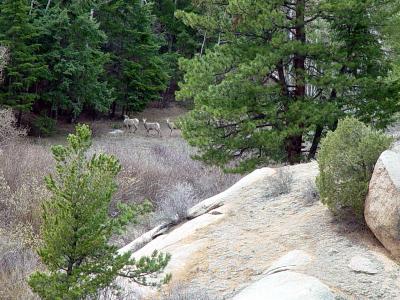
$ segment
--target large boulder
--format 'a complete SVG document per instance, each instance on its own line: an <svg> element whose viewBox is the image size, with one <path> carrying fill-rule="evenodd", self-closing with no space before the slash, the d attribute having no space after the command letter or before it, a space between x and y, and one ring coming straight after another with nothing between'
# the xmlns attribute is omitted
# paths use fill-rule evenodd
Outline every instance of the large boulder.
<svg viewBox="0 0 400 300"><path fill-rule="evenodd" d="M300 273L296 271L305 267L312 261L312 257L306 252L302 250L292 250L273 263L264 274L267 275L244 289L231 299L234 300L299 300L303 299L312 300L333 300L334 297L329 288L319 280L317 278Z"/></svg>
<svg viewBox="0 0 400 300"><path fill-rule="evenodd" d="M291 271L286 271L268 275L243 290L231 300L305 300L303 299L312 300L334 300L334 296L328 287L316 278L314 277Z"/></svg>
<svg viewBox="0 0 400 300"><path fill-rule="evenodd" d="M394 257L400 258L400 154L389 150L382 153L376 164L370 183L365 205L365 215L366 223L374 234L384 246L387 249L391 252Z"/></svg>

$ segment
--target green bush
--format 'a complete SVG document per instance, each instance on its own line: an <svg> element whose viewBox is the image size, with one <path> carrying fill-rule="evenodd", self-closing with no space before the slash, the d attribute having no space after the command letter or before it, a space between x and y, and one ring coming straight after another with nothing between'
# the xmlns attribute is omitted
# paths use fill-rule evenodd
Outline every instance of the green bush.
<svg viewBox="0 0 400 300"><path fill-rule="evenodd" d="M381 153L390 146L392 139L380 132L374 130L354 118L345 118L339 122L336 131L328 133L321 143L321 148L319 152L318 159L319 169L320 173L316 182L320 195L322 203L326 204L330 210L339 215L344 212L349 210L359 218L363 217L364 204L369 182L371 178L375 164Z"/></svg>
<svg viewBox="0 0 400 300"><path fill-rule="evenodd" d="M44 136L50 136L54 134L56 130L56 120L44 115L40 115L34 120L32 126L33 124L34 133L35 135Z"/></svg>

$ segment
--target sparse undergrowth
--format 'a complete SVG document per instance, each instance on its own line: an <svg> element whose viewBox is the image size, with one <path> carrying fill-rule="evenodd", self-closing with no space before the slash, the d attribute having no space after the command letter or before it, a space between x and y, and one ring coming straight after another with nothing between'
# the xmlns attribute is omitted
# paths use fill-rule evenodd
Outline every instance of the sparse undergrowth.
<svg viewBox="0 0 400 300"><path fill-rule="evenodd" d="M290 171L285 168L281 168L277 170L276 174L275 174L269 178L269 182L268 193L266 196L268 198L272 196L277 196L290 193L292 188L293 181L293 177Z"/></svg>
<svg viewBox="0 0 400 300"><path fill-rule="evenodd" d="M208 294L205 288L199 289L201 288L194 288L182 283L175 283L174 285L170 287L168 291L163 292L159 300L213 300Z"/></svg>
<svg viewBox="0 0 400 300"><path fill-rule="evenodd" d="M304 200L306 204L312 204L318 201L319 199L319 194L317 189L316 184L314 180L308 179L305 183L305 185L301 192L301 195Z"/></svg>
<svg viewBox="0 0 400 300"><path fill-rule="evenodd" d="M0 256L0 299L5 299L9 300L14 299L39 299L31 291L26 281L27 275L28 277L32 270L38 269L40 265L39 263L38 256L32 250L21 245L16 246Z"/></svg>
<svg viewBox="0 0 400 300"><path fill-rule="evenodd" d="M17 228L30 228L33 234L37 234L40 226L40 213L42 200L48 195L43 182L44 175L51 172L53 164L49 151L45 147L26 142L17 142L4 148L0 156L0 227L9 230L14 230Z"/></svg>
<svg viewBox="0 0 400 300"><path fill-rule="evenodd" d="M25 128L21 127L18 128L14 125L16 125L17 121L12 110L10 109L1 109L0 107L0 149L5 146L11 144L21 137L25 136L27 131Z"/></svg>

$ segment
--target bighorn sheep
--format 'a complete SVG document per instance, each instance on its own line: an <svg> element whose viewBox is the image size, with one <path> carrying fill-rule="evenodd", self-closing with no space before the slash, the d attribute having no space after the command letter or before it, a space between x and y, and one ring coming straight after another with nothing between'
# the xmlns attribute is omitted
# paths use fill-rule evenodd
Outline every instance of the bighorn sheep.
<svg viewBox="0 0 400 300"><path fill-rule="evenodd" d="M139 125L139 120L137 118L131 119L126 115L124 115L124 119L123 124L124 122L124 127L128 130L130 130L133 126L134 128L134 134L137 130Z"/></svg>
<svg viewBox="0 0 400 300"><path fill-rule="evenodd" d="M177 127L174 122L170 122L169 118L166 119L166 120L168 127L170 130L170 137L172 134L173 130L177 129Z"/></svg>
<svg viewBox="0 0 400 300"><path fill-rule="evenodd" d="M157 122L147 123L147 119L143 119L144 128L146 129L148 135L151 129L157 132L160 137L161 135L161 128L159 123Z"/></svg>

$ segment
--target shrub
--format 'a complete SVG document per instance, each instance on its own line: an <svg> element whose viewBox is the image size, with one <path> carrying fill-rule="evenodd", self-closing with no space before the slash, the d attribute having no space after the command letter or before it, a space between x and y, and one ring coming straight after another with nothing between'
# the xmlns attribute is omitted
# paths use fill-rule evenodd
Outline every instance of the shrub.
<svg viewBox="0 0 400 300"><path fill-rule="evenodd" d="M57 125L55 120L47 116L43 115L37 117L36 118L33 122L33 131L35 135L42 136L49 136L53 135L56 131L56 125Z"/></svg>
<svg viewBox="0 0 400 300"><path fill-rule="evenodd" d="M318 157L318 161L320 173L316 180L322 203L326 204L335 214L339 214L349 210L360 218L363 216L364 203L368 188L368 184L373 172L374 166L381 153L390 146L392 139L384 134L374 130L353 118L346 118L339 122L337 129L333 132L329 132L322 142Z"/></svg>

